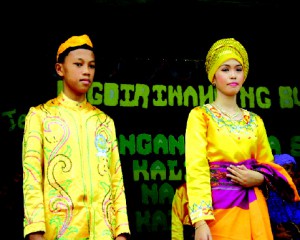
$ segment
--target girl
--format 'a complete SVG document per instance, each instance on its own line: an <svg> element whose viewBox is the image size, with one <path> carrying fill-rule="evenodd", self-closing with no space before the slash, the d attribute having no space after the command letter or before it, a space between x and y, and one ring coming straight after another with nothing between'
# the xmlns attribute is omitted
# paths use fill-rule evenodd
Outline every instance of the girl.
<svg viewBox="0 0 300 240"><path fill-rule="evenodd" d="M189 210L192 223L195 227L195 240L273 240L266 200L264 194L268 187L281 189L282 193L286 198L294 201L299 200L299 195L291 178L283 168L273 162L273 157L263 120L256 114L239 107L237 103L237 95L244 83L249 71L248 54L240 42L232 38L224 38L214 43L208 52L205 64L209 80L216 89L217 96L214 102L196 107L189 112L186 128L186 171L187 191L189 202Z"/></svg>

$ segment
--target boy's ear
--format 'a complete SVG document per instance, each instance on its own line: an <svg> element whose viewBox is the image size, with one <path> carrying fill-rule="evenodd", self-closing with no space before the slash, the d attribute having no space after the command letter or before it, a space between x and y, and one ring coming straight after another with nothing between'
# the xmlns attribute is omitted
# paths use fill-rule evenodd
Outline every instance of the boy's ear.
<svg viewBox="0 0 300 240"><path fill-rule="evenodd" d="M62 77L63 76L62 65L61 63L56 63L55 65L55 69L58 75Z"/></svg>

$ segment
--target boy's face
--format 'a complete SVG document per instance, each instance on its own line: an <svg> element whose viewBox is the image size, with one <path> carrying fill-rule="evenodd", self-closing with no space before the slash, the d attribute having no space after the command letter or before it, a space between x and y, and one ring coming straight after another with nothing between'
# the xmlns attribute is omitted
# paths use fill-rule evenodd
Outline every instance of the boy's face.
<svg viewBox="0 0 300 240"><path fill-rule="evenodd" d="M295 174L294 169L294 164L292 163L288 163L290 164L283 164L282 167L285 168L285 169L289 174L291 177L294 177L294 172Z"/></svg>
<svg viewBox="0 0 300 240"><path fill-rule="evenodd" d="M94 77L95 73L95 56L93 51L85 49L77 49L69 52L63 63L56 63L56 70L59 76L63 77L64 87L64 93L73 100L77 100L86 94L93 82Z"/></svg>

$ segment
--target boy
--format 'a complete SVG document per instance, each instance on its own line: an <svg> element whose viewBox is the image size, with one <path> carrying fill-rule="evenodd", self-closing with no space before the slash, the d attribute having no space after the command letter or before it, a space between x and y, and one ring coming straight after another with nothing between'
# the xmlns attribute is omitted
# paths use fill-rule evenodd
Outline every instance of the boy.
<svg viewBox="0 0 300 240"><path fill-rule="evenodd" d="M22 158L23 168L24 218L24 236L30 240L51 239L65 239L126 240L130 235L123 178L114 122L111 118L99 109L87 102L86 94L93 82L95 71L95 56L92 42L87 34L79 36L72 36L59 46L57 53L55 68L57 73L63 80L63 90L57 97L35 107L31 107L26 117L23 140Z"/></svg>

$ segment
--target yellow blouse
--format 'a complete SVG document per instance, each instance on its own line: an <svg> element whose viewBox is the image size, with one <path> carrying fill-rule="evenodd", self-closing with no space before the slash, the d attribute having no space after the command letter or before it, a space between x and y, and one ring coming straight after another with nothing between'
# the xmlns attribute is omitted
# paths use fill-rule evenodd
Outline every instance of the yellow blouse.
<svg viewBox="0 0 300 240"><path fill-rule="evenodd" d="M273 157L264 125L262 119L256 114L243 109L243 119L239 120L231 120L224 117L210 104L196 107L189 113L186 129L186 140L185 153L186 155L187 191L189 199L190 215L193 224L200 220L209 220L214 219L212 203L209 162L224 161L237 163L249 159L255 159L259 162L273 162Z"/></svg>
<svg viewBox="0 0 300 240"><path fill-rule="evenodd" d="M67 98L62 92L58 97L36 107L31 107L26 117L23 141L23 151L22 155L23 167L24 221L24 236L30 233L44 230L46 239L80 239L111 240L121 233L130 233L127 213L126 202L122 171L117 142L114 121L106 114L86 101L79 103Z"/></svg>

